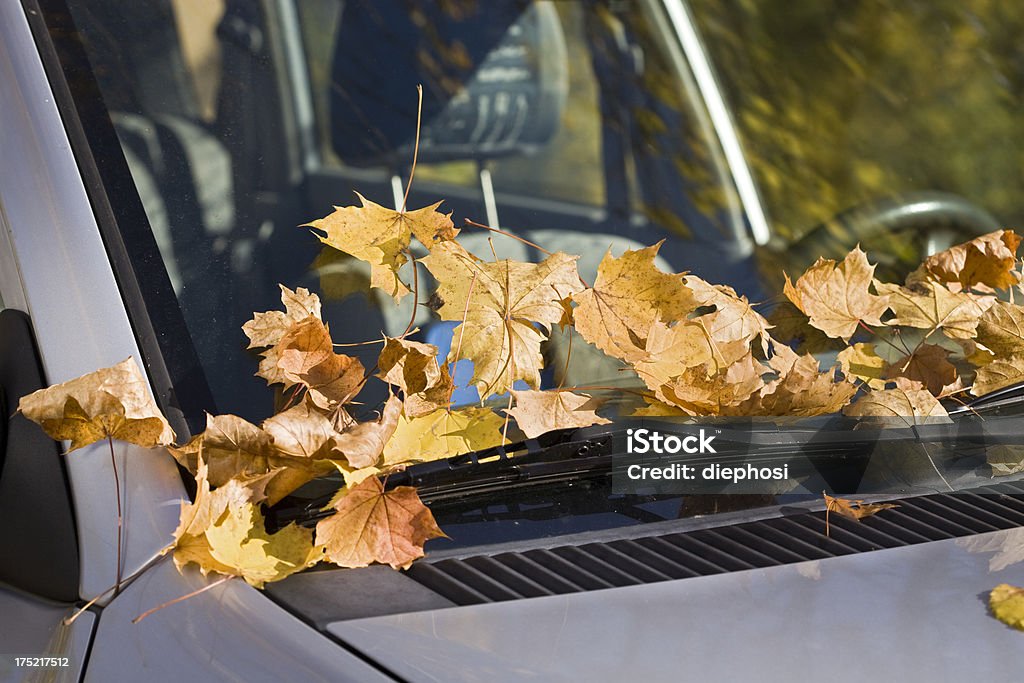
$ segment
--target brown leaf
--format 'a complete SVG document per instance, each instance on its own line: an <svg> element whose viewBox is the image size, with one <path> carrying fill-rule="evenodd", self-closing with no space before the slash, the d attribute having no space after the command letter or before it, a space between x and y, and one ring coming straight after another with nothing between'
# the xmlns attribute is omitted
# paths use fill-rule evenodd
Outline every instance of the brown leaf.
<svg viewBox="0 0 1024 683"><path fill-rule="evenodd" d="M948 360L949 352L942 347L932 344L921 344L909 355L902 358L891 365L886 374L889 379L903 378L918 382L935 396L942 395L944 387L953 384L957 377L956 367Z"/></svg>
<svg viewBox="0 0 1024 683"><path fill-rule="evenodd" d="M414 488L402 486L386 492L378 477L369 477L352 488L338 501L335 514L319 522L316 528L316 542L325 547L327 559L342 567L364 567L375 562L388 564L397 569L407 569L415 559L424 556L423 545L428 539L445 536L437 526L432 514L421 502Z"/></svg>
<svg viewBox="0 0 1024 683"><path fill-rule="evenodd" d="M712 341L717 345L736 345L741 350L733 358L726 357L726 364L742 357L746 350L746 345L760 337L763 354L768 355L769 329L773 326L754 309L746 297L740 296L730 287L710 284L696 276L688 275L685 279L685 284L693 293L694 297L701 306L713 306L716 310L693 319L706 329Z"/></svg>
<svg viewBox="0 0 1024 683"><path fill-rule="evenodd" d="M820 330L810 325L809 318L798 308L787 300L779 303L770 313L767 318L768 322L772 325L772 337L777 340L794 343L796 349L802 353L816 353L844 347L841 341L830 338Z"/></svg>
<svg viewBox="0 0 1024 683"><path fill-rule="evenodd" d="M820 258L793 284L786 275L784 291L790 301L809 317L810 324L824 332L828 336L848 341L857 329L860 321L873 325L881 325L880 317L887 307L887 297L872 295L869 290L875 266L869 264L865 253L857 247L838 266L834 260Z"/></svg>
<svg viewBox="0 0 1024 683"><path fill-rule="evenodd" d="M147 381L131 357L116 365L95 371L64 383L39 390L20 399L18 411L40 426L54 440L71 440L69 452L109 437L149 448L173 443L174 433L151 397Z"/></svg>
<svg viewBox="0 0 1024 683"><path fill-rule="evenodd" d="M639 377L653 390L657 391L659 388L685 373L687 369L701 366L714 360L716 351L706 330L699 324L687 321L671 326L657 319L646 333L645 357L635 360L632 364Z"/></svg>
<svg viewBox="0 0 1024 683"><path fill-rule="evenodd" d="M930 279L949 284L963 290L975 288L987 291L994 289L1005 289L1017 284L1018 278L1013 272L1015 264L1015 254L1021 238L1008 229L990 233L930 256L907 279L908 284Z"/></svg>
<svg viewBox="0 0 1024 683"><path fill-rule="evenodd" d="M404 395L404 411L407 416L414 417L430 413L439 408L448 406L453 386L447 365L441 366L436 359L437 347L429 344L394 338L387 338L378 361L379 370L378 377L400 388Z"/></svg>
<svg viewBox="0 0 1024 683"><path fill-rule="evenodd" d="M264 432L272 438L274 448L281 454L292 457L310 459L324 458L329 456L333 446L333 440L337 434L330 420L322 413L312 407L307 402L303 402L264 421L262 426Z"/></svg>
<svg viewBox="0 0 1024 683"><path fill-rule="evenodd" d="M576 329L585 339L609 355L631 362L646 358L645 338L654 323L659 320L669 324L682 320L697 307L692 291L683 283L683 274L667 274L660 271L653 263L662 242L655 245L639 250L628 250L619 258L612 257L610 249L602 259L594 286L575 293L572 298L578 304L573 313Z"/></svg>
<svg viewBox="0 0 1024 683"><path fill-rule="evenodd" d="M822 494L826 503L826 535L829 535L829 513L835 513L847 518L857 521L886 509L897 508L898 504L886 503L866 503L862 500L852 500L829 496L826 492Z"/></svg>
<svg viewBox="0 0 1024 683"><path fill-rule="evenodd" d="M454 331L452 348L448 361L455 362L457 352L474 363L473 381L483 399L492 394L500 394L510 389L517 378L535 388L540 385L539 371L543 363L540 346L551 326L561 320L564 310L559 301L583 288L576 270L576 257L556 252L538 264L501 260L493 263L480 261L452 241L438 245L423 261L438 282L438 290L444 302L438 311L442 319L463 321Z"/></svg>
<svg viewBox="0 0 1024 683"><path fill-rule="evenodd" d="M665 403L676 406L691 415L717 415L725 413L728 407L740 404L763 387L762 373L764 369L748 352L746 357L720 369L712 363L687 369L678 377L656 390L656 397Z"/></svg>
<svg viewBox="0 0 1024 683"><path fill-rule="evenodd" d="M966 339L974 337L980 316L994 301L994 297L981 297L968 293L951 291L941 284L928 281L917 283L911 288L875 281L875 286L879 294L887 296L889 308L897 315L894 319L887 321L888 325L908 326L932 331L941 329L949 338Z"/></svg>
<svg viewBox="0 0 1024 683"><path fill-rule="evenodd" d="M375 465L389 440L395 432L402 409L402 402L395 396L390 396L378 421L359 423L334 438L334 450L344 455L351 468L363 468Z"/></svg>
<svg viewBox="0 0 1024 683"><path fill-rule="evenodd" d="M332 410L350 401L363 385L365 369L357 358L334 353L332 340L328 329L321 321L311 317L293 326L275 347L279 352L278 367L289 382L303 385L308 389L310 399L319 407L325 410Z"/></svg>
<svg viewBox="0 0 1024 683"><path fill-rule="evenodd" d="M323 243L371 264L371 285L382 289L397 302L412 290L399 277L399 270L407 261L407 252L412 234L429 250L440 242L453 239L459 232L454 226L449 216L436 211L441 202L420 209L401 212L386 208L366 199L357 193L362 206L336 207L333 213L308 225L318 231L318 236Z"/></svg>
<svg viewBox="0 0 1024 683"><path fill-rule="evenodd" d="M598 416L595 411L599 403L586 394L576 394L569 391L521 391L513 390L511 393L515 400L515 408L505 411L515 419L516 423L529 439L554 430L576 427L585 427L598 424L609 424L610 420Z"/></svg>
<svg viewBox="0 0 1024 683"><path fill-rule="evenodd" d="M931 393L923 389L906 389L897 388L880 391L870 391L842 411L846 416L872 418L867 424L899 426L910 426L927 422L951 422L947 412Z"/></svg>

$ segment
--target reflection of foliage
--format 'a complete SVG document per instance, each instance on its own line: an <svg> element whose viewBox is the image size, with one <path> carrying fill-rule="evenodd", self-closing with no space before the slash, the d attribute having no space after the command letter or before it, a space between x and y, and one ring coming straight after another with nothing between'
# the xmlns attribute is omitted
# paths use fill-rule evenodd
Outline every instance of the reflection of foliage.
<svg viewBox="0 0 1024 683"><path fill-rule="evenodd" d="M904 2L822 0L770 3L747 0L694 0L693 5L706 42L728 96L774 225L783 237L794 238L847 207L893 193L932 188L957 193L992 211L1001 221L1014 222L1022 218L1017 197L1024 166L1024 133L1017 119L1024 87L1024 50L1019 39L1024 21L1015 5L987 0L915 0Z"/></svg>

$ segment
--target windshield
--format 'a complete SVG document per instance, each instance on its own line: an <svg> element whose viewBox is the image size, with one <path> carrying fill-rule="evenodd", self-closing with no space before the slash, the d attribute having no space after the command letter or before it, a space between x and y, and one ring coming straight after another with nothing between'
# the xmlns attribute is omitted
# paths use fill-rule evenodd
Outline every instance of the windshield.
<svg viewBox="0 0 1024 683"><path fill-rule="evenodd" d="M435 345L440 360L474 346L450 311L457 278L440 283L436 299L430 239L413 240L392 277L418 289L397 303L379 287L379 273L344 249L325 246L321 218L363 196L385 207L441 205L463 231L458 241L481 262L542 262L553 252L577 255L581 288L597 282L600 261L662 243L652 263L663 273L687 273L688 308L673 319L618 335L629 348L616 356L582 326L544 339L537 389L623 387L624 416L742 416L749 431L782 417L837 416L868 389L925 392L928 402L923 423L974 399L968 383L994 353L973 343L979 317L1016 284L1015 236L997 233L984 245L985 258L1001 259L997 281L945 279L936 265L914 291L899 284L927 255L994 231L1020 218L1021 150L1015 120L1024 80L1016 37L1024 20L984 3L819 3L538 1L409 3L389 0L273 2L174 0L129 4L104 0L69 0L70 19L87 65L70 52L62 56L82 112L101 102L108 135L92 134L89 142L110 187L135 190L109 194L117 206L142 210L120 228L143 233L152 250L129 248L136 275L167 284L145 302L150 312L179 311L183 324L157 330L169 367L193 348L198 365L179 368L176 399L195 433L205 425L204 411L237 415L256 424L295 399L255 375L260 345L240 327L257 312L279 310L283 286L316 292L334 344L372 373L379 367L381 333ZM732 503L700 502L648 489L623 491L613 482L618 461L588 479L566 475L571 494L552 508L542 487L523 497L481 493L435 504L454 506L446 523L487 520L495 503L514 520L575 518L589 528L812 498L843 480L876 493L970 487L992 471L983 438L966 451L950 447L944 431L918 448L915 467L864 479L863 462L844 480L848 462L810 462L815 474L779 491L724 489ZM816 275L798 276L819 257L849 260L849 273L858 267L858 243L878 270L860 270L864 302L844 320L816 324L814 304L843 299ZM523 375L494 392L475 381L473 364L441 364L454 375L452 406L512 406L507 389L525 390ZM963 308L955 328L946 316L916 326L885 297L912 297L936 283ZM386 382L368 382L344 416L372 420L392 391ZM763 399L798 372L829 379L767 406ZM685 328L715 340L710 350L675 337ZM801 397L820 396L828 411L799 408ZM528 323L532 330L561 329L557 317ZM558 292L570 312L586 297ZM890 447L861 438L860 454ZM476 275L464 279L467 316ZM753 176L752 197L736 189ZM849 432L851 421L820 422ZM753 214L769 219L765 235ZM906 399L912 416L924 404ZM643 302L644 286L627 291Z"/></svg>

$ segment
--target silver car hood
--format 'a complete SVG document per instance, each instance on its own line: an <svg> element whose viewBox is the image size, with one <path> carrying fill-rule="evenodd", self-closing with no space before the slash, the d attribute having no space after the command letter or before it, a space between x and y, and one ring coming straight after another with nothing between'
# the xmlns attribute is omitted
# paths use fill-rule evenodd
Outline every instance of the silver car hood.
<svg viewBox="0 0 1024 683"><path fill-rule="evenodd" d="M989 616L987 592L1001 582L1024 585L1024 528L783 566L616 589L335 622L327 630L408 681L681 681L685 680L764 681L863 681L863 676L880 674L898 681L1024 681L1024 635Z"/></svg>

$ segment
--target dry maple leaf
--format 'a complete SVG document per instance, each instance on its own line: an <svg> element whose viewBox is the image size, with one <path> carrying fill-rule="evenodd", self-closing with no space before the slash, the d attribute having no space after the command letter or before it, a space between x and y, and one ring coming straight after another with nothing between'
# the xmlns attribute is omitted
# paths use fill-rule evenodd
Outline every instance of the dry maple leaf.
<svg viewBox="0 0 1024 683"><path fill-rule="evenodd" d="M292 326L275 347L279 354L277 365L289 383L300 384L308 389L309 398L319 407L325 410L332 410L350 401L363 385L365 369L356 357L335 353L328 328L318 319L310 317Z"/></svg>
<svg viewBox="0 0 1024 683"><path fill-rule="evenodd" d="M684 319L698 306L693 293L684 283L682 274L665 274L655 266L654 261L662 242L655 245L639 250L628 250L619 258L612 257L610 249L604 256L599 266L594 286L572 294L577 306L573 312L576 330L588 341L609 355L631 362L646 358L645 337L657 319L670 324Z"/></svg>
<svg viewBox="0 0 1024 683"><path fill-rule="evenodd" d="M886 384L886 378L887 362L876 354L874 344L864 343L857 343L848 347L839 353L837 357L842 372L849 377L854 377L864 382L872 389L884 389Z"/></svg>
<svg viewBox="0 0 1024 683"><path fill-rule="evenodd" d="M970 391L974 396L982 396L993 391L1024 381L1024 355L1016 355L1006 359L995 360L978 369Z"/></svg>
<svg viewBox="0 0 1024 683"><path fill-rule="evenodd" d="M943 395L944 388L953 384L957 378L957 372L955 366L948 360L949 352L940 346L932 344L921 344L914 349L913 353L892 363L887 372L887 377L891 379L902 378L918 382L935 396Z"/></svg>
<svg viewBox="0 0 1024 683"><path fill-rule="evenodd" d="M1024 354L1024 306L1014 304L1001 301L997 301L983 313L979 321L977 331L977 341L991 351L998 357L1009 357Z"/></svg>
<svg viewBox="0 0 1024 683"><path fill-rule="evenodd" d="M678 377L655 390L655 397L664 403L678 407L690 415L722 415L729 406L740 404L762 388L764 384L761 376L764 371L763 366L754 359L749 351L741 360L721 368L710 362L694 368L688 368Z"/></svg>
<svg viewBox="0 0 1024 683"><path fill-rule="evenodd" d="M253 319L245 323L242 328L250 342L249 349L275 346L293 325L311 316L321 320L321 304L319 298L304 288L298 288L294 291L283 285L279 285L282 293L281 298L286 310L254 313Z"/></svg>
<svg viewBox="0 0 1024 683"><path fill-rule="evenodd" d="M356 424L334 438L334 449L345 457L349 466L353 468L366 468L376 464L389 440L395 432L402 409L402 402L395 396L390 396L383 409L379 420Z"/></svg>
<svg viewBox="0 0 1024 683"><path fill-rule="evenodd" d="M336 207L333 213L307 225L324 234L317 234L323 243L371 264L371 285L383 290L398 302L412 290L399 278L399 270L407 261L407 254L412 234L429 250L439 242L453 239L460 232L453 225L450 216L436 211L441 202L416 210L400 212L379 205L356 193L362 206Z"/></svg>
<svg viewBox="0 0 1024 683"><path fill-rule="evenodd" d="M854 417L873 418L865 423L881 426L911 426L917 424L951 421L946 411L935 397L926 389L913 389L895 388L868 392L843 410L844 415Z"/></svg>
<svg viewBox="0 0 1024 683"><path fill-rule="evenodd" d="M742 351L732 359L726 359L726 363L731 362L745 354L745 346L759 337L763 353L768 356L770 336L768 332L772 325L754 309L745 296L740 296L730 287L710 284L696 276L688 275L685 279L685 284L693 293L694 297L701 306L713 306L716 310L693 319L706 329L712 341L717 345L739 344Z"/></svg>
<svg viewBox="0 0 1024 683"><path fill-rule="evenodd" d="M848 403L858 389L852 382L837 379L833 369L820 371L818 360L811 354L799 356L790 352L780 354L773 367L779 374L777 379L769 383L756 395L728 410L729 415L752 415L806 417L835 413Z"/></svg>
<svg viewBox="0 0 1024 683"><path fill-rule="evenodd" d="M481 398L506 392L517 379L523 379L530 387L537 388L540 382L539 371L543 364L540 346L552 324L559 322L565 312L560 301L583 288L576 270L576 257L556 252L538 264L504 260L484 263L452 241L438 245L423 261L438 282L438 292L443 302L437 312L443 320L463 321L453 332L453 345L448 361L454 362L458 353L475 364L472 381L477 387Z"/></svg>
<svg viewBox="0 0 1024 683"><path fill-rule="evenodd" d="M928 257L917 270L910 274L907 279L908 284L930 279L953 285L962 289L978 288L984 291L1008 288L1018 283L1017 275L1013 271L1015 264L1015 254L1021 238L1011 230L1000 230L979 237Z"/></svg>
<svg viewBox="0 0 1024 683"><path fill-rule="evenodd" d="M396 430L384 448L384 464L391 465L406 462L428 461L452 457L496 446L503 443L502 432L505 420L489 408L469 407L455 410L440 409L424 416L413 418L400 416Z"/></svg>
<svg viewBox="0 0 1024 683"><path fill-rule="evenodd" d="M369 477L350 489L337 503L334 515L318 522L316 529L316 543L324 546L328 560L342 567L365 567L374 562L388 564L396 569L407 569L415 559L424 556L423 545L428 539L445 536L438 527L430 510L423 505L413 487L402 486L386 492L378 477Z"/></svg>
<svg viewBox="0 0 1024 683"><path fill-rule="evenodd" d="M95 371L64 383L39 390L20 399L18 411L37 424L54 440L70 440L69 452L106 438L112 438L149 448L173 443L175 434L153 400L146 380L131 357L116 365Z"/></svg>
<svg viewBox="0 0 1024 683"><path fill-rule="evenodd" d="M515 419L516 423L526 436L531 439L553 430L577 427L585 427L598 424L609 424L610 420L598 416L595 411L598 402L588 395L556 390L542 391L521 391L513 390L511 393L515 400L515 408L505 411Z"/></svg>
<svg viewBox="0 0 1024 683"><path fill-rule="evenodd" d="M876 281L875 286L880 295L888 296L888 306L895 314L896 318L886 321L888 325L906 326L934 331L941 330L950 338L965 339L974 337L980 316L994 301L994 297L980 297L968 293L951 291L942 284L928 281L917 283L911 288Z"/></svg>
<svg viewBox="0 0 1024 683"><path fill-rule="evenodd" d="M263 431L272 439L274 449L281 454L292 457L310 459L324 458L329 456L333 447L333 440L338 435L330 419L305 401L264 421L262 425Z"/></svg>
<svg viewBox="0 0 1024 683"><path fill-rule="evenodd" d="M430 413L439 408L448 406L453 386L447 367L439 365L436 357L438 349L434 345L395 338L385 338L385 344L378 359L379 377L402 390L404 395L404 413L410 418Z"/></svg>
<svg viewBox="0 0 1024 683"><path fill-rule="evenodd" d="M696 322L685 321L670 326L657 319L646 333L645 356L631 363L637 374L649 388L656 391L686 372L688 368L694 368L714 363L722 353L714 346L705 328ZM732 356L732 349L727 352Z"/></svg>
<svg viewBox="0 0 1024 683"><path fill-rule="evenodd" d="M1018 587L1003 583L992 589L989 596L989 606L994 617L1005 624L1015 629L1024 631L1024 588Z"/></svg>
<svg viewBox="0 0 1024 683"><path fill-rule="evenodd" d="M826 505L826 537L830 533L829 518L830 513L835 513L852 520L857 521L886 509L897 508L898 504L886 503L866 503L862 500L852 500L829 496L827 492L823 494Z"/></svg>
<svg viewBox="0 0 1024 683"><path fill-rule="evenodd" d="M848 341L862 321L870 325L881 325L880 317L887 307L887 297L871 294L869 290L875 266L869 264L865 253L859 247L851 251L840 265L830 259L819 258L794 284L785 276L784 292L791 302L808 316L810 324L830 337Z"/></svg>

